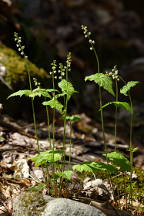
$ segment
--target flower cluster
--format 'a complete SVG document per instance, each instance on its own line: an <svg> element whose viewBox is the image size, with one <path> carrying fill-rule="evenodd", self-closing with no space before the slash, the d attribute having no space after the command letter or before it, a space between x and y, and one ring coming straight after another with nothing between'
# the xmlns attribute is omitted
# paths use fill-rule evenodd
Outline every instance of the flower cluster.
<svg viewBox="0 0 144 216"><path fill-rule="evenodd" d="M118 75L119 72L116 65L115 65L113 69L111 70L113 71L107 72L106 73L107 75L111 77L112 77L112 79L119 81L120 80L119 77L119 73Z"/></svg>
<svg viewBox="0 0 144 216"><path fill-rule="evenodd" d="M66 66L65 66L61 63L59 63L59 68L58 73L60 74L59 77L60 81L65 75L65 70Z"/></svg>
<svg viewBox="0 0 144 216"><path fill-rule="evenodd" d="M83 31L85 39L86 38L88 38L88 41L90 45L90 50L93 50L94 49L93 45L95 44L95 41L90 38L91 32L89 32L87 26L82 25L81 28Z"/></svg>
<svg viewBox="0 0 144 216"><path fill-rule="evenodd" d="M52 70L50 73L50 74L53 78L57 79L56 72L57 74L57 65L56 60L53 60L52 64L51 62Z"/></svg>
<svg viewBox="0 0 144 216"><path fill-rule="evenodd" d="M59 63L58 70L57 72L57 64L55 59L51 64L52 68L52 71L50 73L51 77L52 75L54 79L58 79L57 78L61 80L61 79L65 78L64 77L67 73L68 72L71 70L71 53L69 52L67 56L66 65L64 65L61 63ZM57 73L58 71L58 75Z"/></svg>
<svg viewBox="0 0 144 216"><path fill-rule="evenodd" d="M71 52L69 52L67 56L66 65L67 71L70 71L71 69L71 60L72 62L71 57Z"/></svg>
<svg viewBox="0 0 144 216"><path fill-rule="evenodd" d="M20 51L21 56L23 56L24 58L28 58L27 57L24 52L25 47L26 46L22 45L22 41L20 36L17 35L19 34L15 32L14 35L14 40L16 41L16 45L18 49L19 53Z"/></svg>
<svg viewBox="0 0 144 216"><path fill-rule="evenodd" d="M40 88L40 81L39 83L35 77L34 76L33 80L35 87Z"/></svg>

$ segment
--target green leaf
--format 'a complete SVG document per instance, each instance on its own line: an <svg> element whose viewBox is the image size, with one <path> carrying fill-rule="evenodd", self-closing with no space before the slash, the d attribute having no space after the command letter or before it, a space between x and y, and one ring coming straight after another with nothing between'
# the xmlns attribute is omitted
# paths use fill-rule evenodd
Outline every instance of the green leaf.
<svg viewBox="0 0 144 216"><path fill-rule="evenodd" d="M56 109L58 112L62 113L63 106L57 99L53 97L54 98L48 101L43 102L42 104L48 106L49 106L54 109Z"/></svg>
<svg viewBox="0 0 144 216"><path fill-rule="evenodd" d="M56 98L62 97L67 94L64 92L62 93L58 93L60 94L55 95L55 99Z"/></svg>
<svg viewBox="0 0 144 216"><path fill-rule="evenodd" d="M47 89L48 92L58 92L58 90L54 89Z"/></svg>
<svg viewBox="0 0 144 216"><path fill-rule="evenodd" d="M73 170L75 170L81 173L83 172L92 173L94 172L94 168L90 166L91 162L85 161L87 162L83 162L79 164L75 165L71 168L73 168Z"/></svg>
<svg viewBox="0 0 144 216"><path fill-rule="evenodd" d="M36 167L49 163L50 163L50 164L60 160L62 159L62 152L64 151L58 150L48 150L50 151L42 152L41 152L35 156L29 159L32 160L34 162Z"/></svg>
<svg viewBox="0 0 144 216"><path fill-rule="evenodd" d="M118 171L113 165L104 163L102 162L93 162L89 165L95 169L95 171L101 171L108 172L110 174L116 174Z"/></svg>
<svg viewBox="0 0 144 216"><path fill-rule="evenodd" d="M67 121L76 122L80 120L80 117L77 115L74 115L70 116L66 116L66 119ZM65 118L63 115L60 119L64 120Z"/></svg>
<svg viewBox="0 0 144 216"><path fill-rule="evenodd" d="M46 185L44 184L40 184L36 186L29 187L28 190L36 192L40 191L46 187Z"/></svg>
<svg viewBox="0 0 144 216"><path fill-rule="evenodd" d="M9 95L7 99L12 98L10 97L20 96L20 97L24 95L24 96L28 96L29 98L29 94L30 95L32 91L30 90L20 90L16 92L15 92L10 95Z"/></svg>
<svg viewBox="0 0 144 216"><path fill-rule="evenodd" d="M125 109L130 112L132 112L132 109L130 105L128 105L130 104L126 102L122 102L116 101L118 102L111 102L107 103L100 108L99 111L112 104L113 104L118 107Z"/></svg>
<svg viewBox="0 0 144 216"><path fill-rule="evenodd" d="M130 148L127 150L133 153L139 150L138 149L137 147L133 148Z"/></svg>
<svg viewBox="0 0 144 216"><path fill-rule="evenodd" d="M69 100L70 98L72 95L72 94L76 92L72 84L70 83L72 82L68 82L68 81L64 79L62 80L58 83L58 85L61 89L63 93L65 93L68 97Z"/></svg>
<svg viewBox="0 0 144 216"><path fill-rule="evenodd" d="M62 179L71 180L73 173L73 171L71 170L66 170L62 172L58 172L54 173L53 178L55 179L59 179L60 177L64 178Z"/></svg>
<svg viewBox="0 0 144 216"><path fill-rule="evenodd" d="M66 120L68 120L72 122L75 122L80 121L80 117L77 115L73 115L71 116L66 116Z"/></svg>
<svg viewBox="0 0 144 216"><path fill-rule="evenodd" d="M46 89L36 88L36 90L35 88L29 96L33 98L37 97L35 96L42 97L40 96L51 98L51 95L50 95L48 90Z"/></svg>
<svg viewBox="0 0 144 216"><path fill-rule="evenodd" d="M112 164L117 167L121 167L119 168L123 171L130 171L131 169L131 165L129 161L123 154L116 152L112 152L107 154L102 154L110 161L111 161Z"/></svg>
<svg viewBox="0 0 144 216"><path fill-rule="evenodd" d="M128 91L129 93L130 89L134 87L138 84L139 84L139 81L130 81L120 89L120 93L126 95L124 96L128 96Z"/></svg>
<svg viewBox="0 0 144 216"><path fill-rule="evenodd" d="M101 73L96 73L96 74L85 77L85 81L90 80L88 81L93 81L99 85L101 87L102 87L107 91L114 96L115 96L115 94L113 90L112 83L113 85L112 80L108 75Z"/></svg>

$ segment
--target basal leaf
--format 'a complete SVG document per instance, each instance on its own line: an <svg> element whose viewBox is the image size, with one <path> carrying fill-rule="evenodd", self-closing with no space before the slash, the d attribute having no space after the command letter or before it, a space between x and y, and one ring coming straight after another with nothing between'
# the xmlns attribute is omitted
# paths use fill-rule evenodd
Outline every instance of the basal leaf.
<svg viewBox="0 0 144 216"><path fill-rule="evenodd" d="M36 186L29 187L28 190L33 191L35 192L40 191L46 187L46 185L44 184L40 184Z"/></svg>
<svg viewBox="0 0 144 216"><path fill-rule="evenodd" d="M70 83L72 82L68 82L68 81L64 79L62 80L58 83L59 88L60 87L62 91L62 92L66 93L68 97L69 100L72 95L73 94L76 92L72 84Z"/></svg>
<svg viewBox="0 0 144 216"><path fill-rule="evenodd" d="M75 170L82 173L82 172L93 173L94 172L94 168L90 166L91 162L90 162L86 161L88 162L83 162L79 164L73 166L73 170Z"/></svg>
<svg viewBox="0 0 144 216"><path fill-rule="evenodd" d="M48 90L46 89L36 88L36 90L35 88L29 96L33 98L37 97L35 96L42 97L40 96L51 98L51 95L50 95Z"/></svg>
<svg viewBox="0 0 144 216"><path fill-rule="evenodd" d="M62 177L68 180L71 180L73 173L73 171L71 170L65 170L62 175Z"/></svg>
<svg viewBox="0 0 144 216"><path fill-rule="evenodd" d="M49 106L54 109L56 109L58 112L62 113L63 106L57 99L53 97L54 98L48 101L43 102L42 104L48 106Z"/></svg>
<svg viewBox="0 0 144 216"><path fill-rule="evenodd" d="M96 172L97 171L101 171L106 172L110 174L116 174L118 171L113 165L104 163L102 162L91 162L90 166L94 168Z"/></svg>
<svg viewBox="0 0 144 216"><path fill-rule="evenodd" d="M107 107L108 106L113 104L118 107L125 109L130 112L132 112L131 105L130 107L129 103L125 102L121 102L117 101L118 102L111 102L107 103L100 108L99 110L101 110Z"/></svg>
<svg viewBox="0 0 144 216"><path fill-rule="evenodd" d="M115 92L114 94L112 83L113 85L112 81L112 77L111 79L108 75L101 73L96 73L96 74L85 77L85 81L90 80L88 81L93 81L99 85L99 86L103 88L107 91L114 96L115 96Z"/></svg>
<svg viewBox="0 0 144 216"><path fill-rule="evenodd" d="M54 173L53 178L55 179L59 179L60 177L64 178L62 179L71 180L73 173L73 171L71 170L66 170L62 172L58 172Z"/></svg>
<svg viewBox="0 0 144 216"><path fill-rule="evenodd" d="M28 98L31 93L31 90L20 90L16 92L15 92L8 96L8 99L12 97L19 96L20 96L20 97L24 95L24 96L28 96Z"/></svg>
<svg viewBox="0 0 144 216"><path fill-rule="evenodd" d="M112 152L107 154L102 154L106 157L107 157L108 160L111 161L112 164L117 167L121 167L119 168L123 171L130 171L131 169L131 165L129 161L123 154L116 152Z"/></svg>
<svg viewBox="0 0 144 216"><path fill-rule="evenodd" d="M53 150L49 150L51 151L41 152L35 156L29 159L31 160L35 163L35 167L36 165L37 167L45 164L50 163L50 164L60 160L62 159L62 155L60 151L56 150L52 151Z"/></svg>
<svg viewBox="0 0 144 216"><path fill-rule="evenodd" d="M128 92L129 92L131 88L135 87L139 82L140 81L130 81L120 89L120 93L126 95L124 96L128 96Z"/></svg>

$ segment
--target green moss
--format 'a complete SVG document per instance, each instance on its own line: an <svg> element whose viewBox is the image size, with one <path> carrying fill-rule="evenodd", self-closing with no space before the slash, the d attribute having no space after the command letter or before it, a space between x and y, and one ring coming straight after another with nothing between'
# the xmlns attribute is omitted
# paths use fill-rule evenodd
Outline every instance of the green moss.
<svg viewBox="0 0 144 216"><path fill-rule="evenodd" d="M27 73L26 67L25 66L25 62L26 60L22 58L13 50L3 45L0 45L0 63L6 67L6 73L4 78L7 83L14 89L21 88L25 87L27 82L26 82L28 78ZM32 77L36 77L40 80L47 78L47 72L42 69L40 69L34 64L29 61L28 60L29 70Z"/></svg>
<svg viewBox="0 0 144 216"><path fill-rule="evenodd" d="M44 210L46 205L49 201L54 199L48 196L44 197L41 192L24 191L26 192L23 192L15 199L13 203L14 211L14 216L18 216L21 215L26 216L30 216L34 215L36 216L40 216L41 214Z"/></svg>

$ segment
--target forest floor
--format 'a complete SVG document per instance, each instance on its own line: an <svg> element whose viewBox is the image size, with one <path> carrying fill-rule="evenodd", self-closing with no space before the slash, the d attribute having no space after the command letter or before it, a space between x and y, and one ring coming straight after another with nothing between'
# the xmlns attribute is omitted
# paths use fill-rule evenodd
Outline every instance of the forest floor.
<svg viewBox="0 0 144 216"><path fill-rule="evenodd" d="M34 167L28 159L37 153L37 148L34 133L33 125L27 122L20 120L15 120L10 117L3 115L0 120L0 215L11 215L12 211L12 198L28 187L36 185L36 181L33 179L38 179L43 183L43 177L41 169L38 167ZM72 148L71 153L72 163L76 164L77 163L87 161L104 161L102 154L104 151L104 145L103 145L101 128L100 124L95 122L83 113L80 116L81 120L73 125L72 134ZM144 122L139 120L134 123L134 131L136 132L134 137L134 145L138 147L138 151L134 155L134 166L140 168L144 171L144 153L142 140L144 135L140 136L140 131L143 126ZM118 126L119 130L117 140L117 146L118 150L128 156L128 136L125 134L128 134L127 127L128 126L124 127L124 121L122 121L123 117L126 121L125 113L122 112L119 118L121 118L120 122ZM108 120L105 126L106 128L106 141L108 148L108 152L114 151L115 143L114 135L112 135L114 129L114 125L112 120L110 121ZM39 136L39 142L41 147L41 151L45 151L49 149L49 144L47 136L47 126L44 122L39 124L39 128L38 132ZM62 122L57 120L56 125L56 129L55 144L57 149L62 149L63 129ZM67 124L66 137L67 135L66 144L66 161L69 157L69 144L70 140L69 138L70 128ZM142 211L141 214L136 215L142 215ZM107 119L109 118L107 115Z"/></svg>

